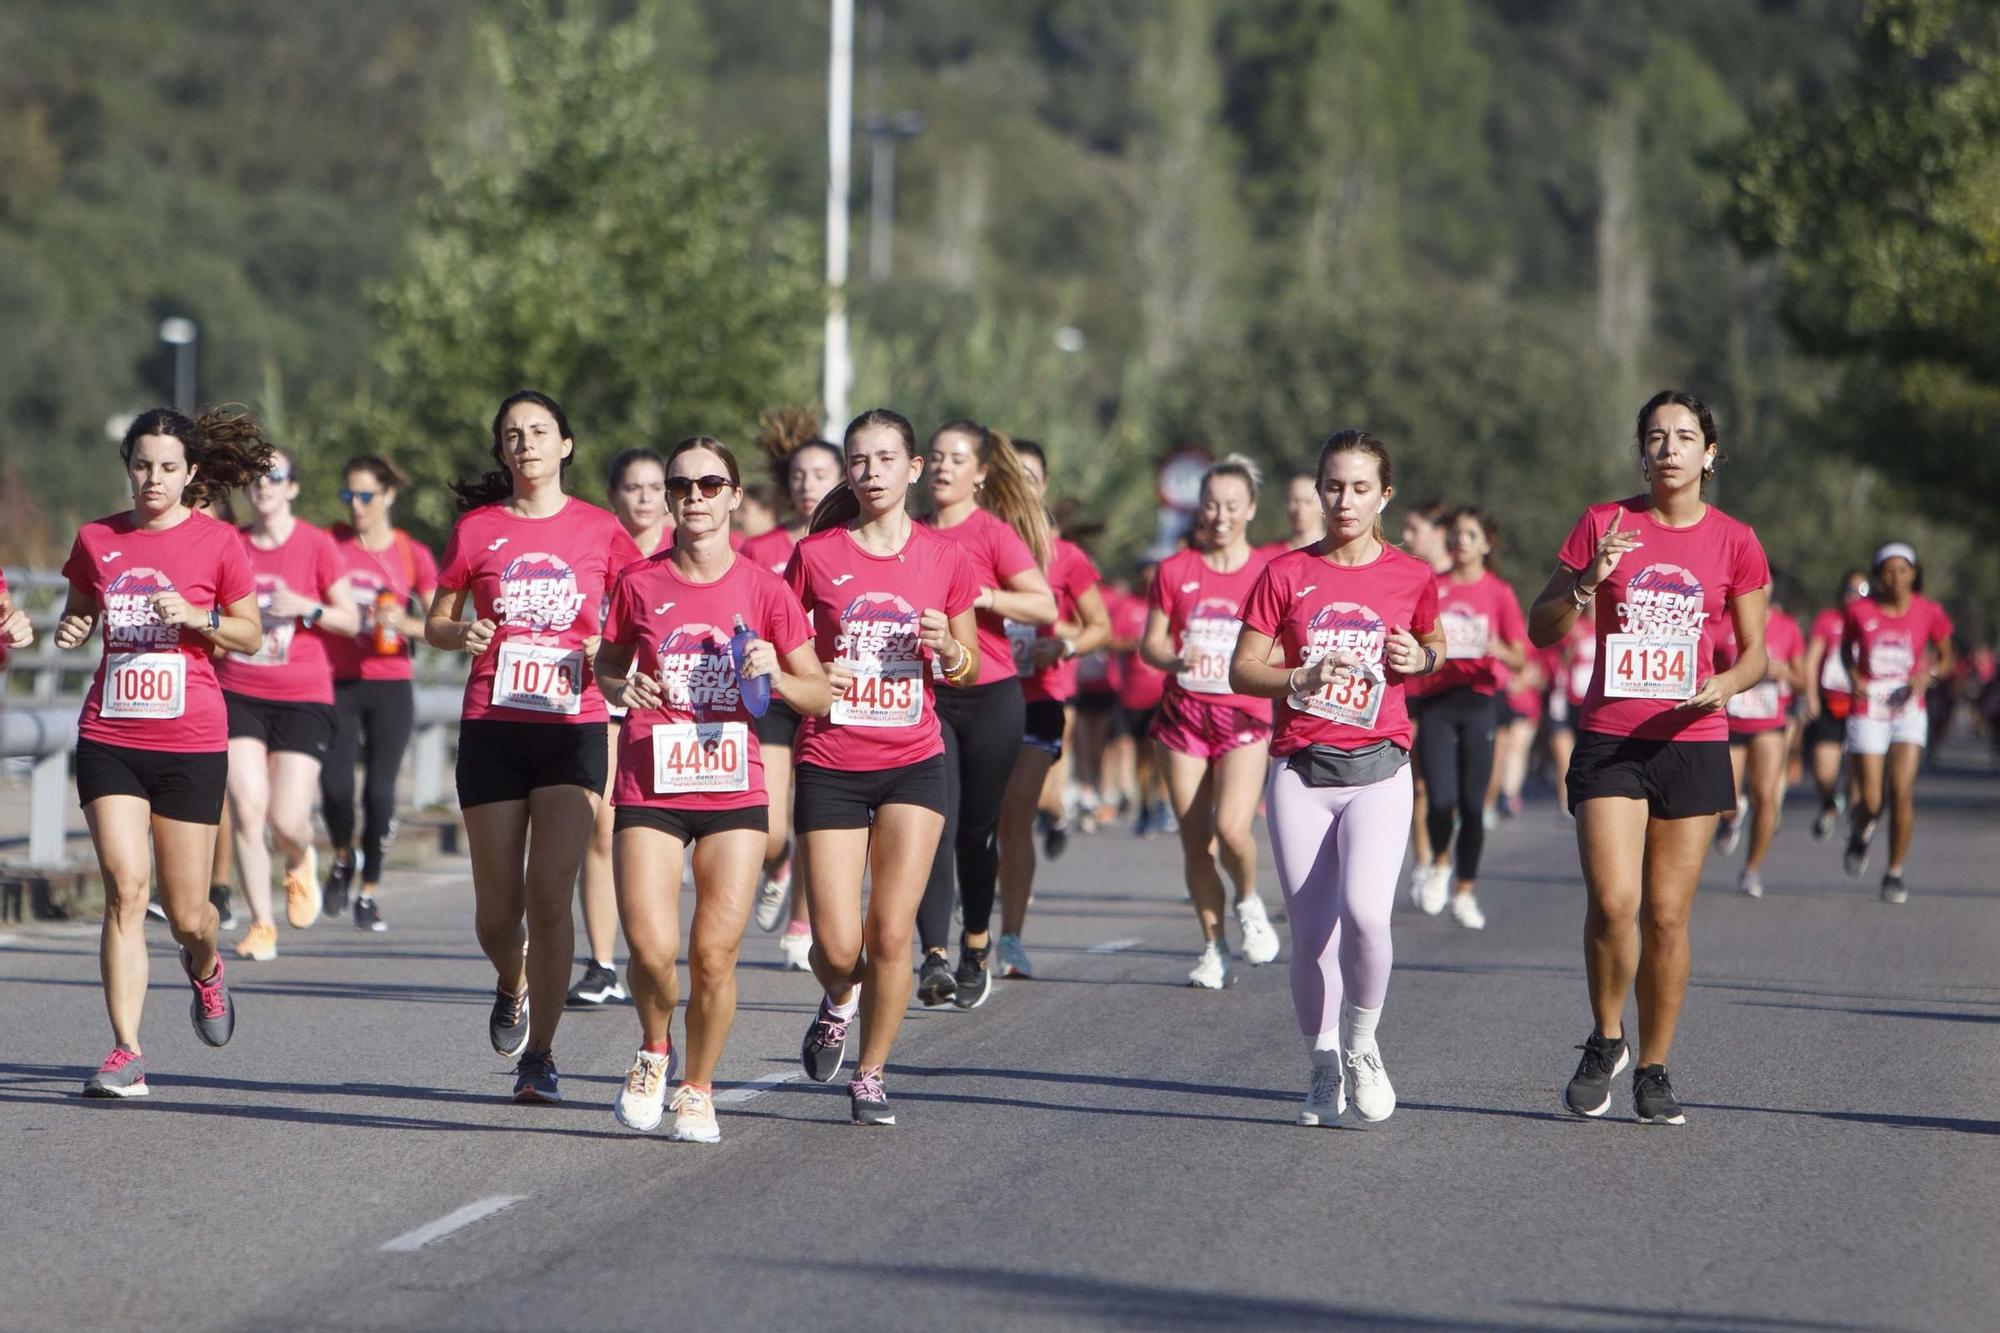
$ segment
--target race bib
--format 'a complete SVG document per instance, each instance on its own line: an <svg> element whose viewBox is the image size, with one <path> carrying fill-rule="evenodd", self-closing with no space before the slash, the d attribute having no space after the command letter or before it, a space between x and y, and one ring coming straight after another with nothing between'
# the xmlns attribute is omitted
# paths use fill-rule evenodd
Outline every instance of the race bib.
<svg viewBox="0 0 2000 1333"><path fill-rule="evenodd" d="M1580 700L1587 696L1596 661L1592 658L1573 661L1568 668L1568 692L1570 696Z"/></svg>
<svg viewBox="0 0 2000 1333"><path fill-rule="evenodd" d="M178 718L183 714L186 696L186 657L179 652L114 654L107 658L103 691L100 703L100 716L105 718L159 720Z"/></svg>
<svg viewBox="0 0 2000 1333"><path fill-rule="evenodd" d="M745 792L749 786L748 728L742 722L689 722L652 726L654 792L658 795Z"/></svg>
<svg viewBox="0 0 2000 1333"><path fill-rule="evenodd" d="M1781 688L1778 681L1766 679L1754 686L1731 696L1724 708L1728 716L1745 721L1769 721L1782 718L1784 710Z"/></svg>
<svg viewBox="0 0 2000 1333"><path fill-rule="evenodd" d="M1231 693L1228 678L1229 661L1235 647L1241 622L1214 620L1189 621L1183 634L1181 656L1188 664L1188 669L1177 674L1176 679L1182 689L1191 693L1222 695Z"/></svg>
<svg viewBox="0 0 2000 1333"><path fill-rule="evenodd" d="M1841 645L1836 643L1829 647L1822 660L1819 684L1822 691L1843 694L1852 694L1853 682L1846 666Z"/></svg>
<svg viewBox="0 0 2000 1333"><path fill-rule="evenodd" d="M1032 648L1038 636L1036 626L1008 620L1004 624L1017 677L1031 677L1035 672L1032 662Z"/></svg>
<svg viewBox="0 0 2000 1333"><path fill-rule="evenodd" d="M843 661L839 664L856 674L845 695L833 703L830 719L834 724L861 727L898 727L914 725L923 715L924 694L921 663L914 661L895 661L880 663L859 663Z"/></svg>
<svg viewBox="0 0 2000 1333"><path fill-rule="evenodd" d="M261 667L272 667L283 666L288 661L289 649L296 631L296 621L287 619L273 624L268 624L263 633L259 648L251 654L229 654L233 659L243 664Z"/></svg>
<svg viewBox="0 0 2000 1333"><path fill-rule="evenodd" d="M1881 680L1870 678L1860 698L1861 716L1873 720L1893 720L1925 705L1923 697L1910 689L1906 680Z"/></svg>
<svg viewBox="0 0 2000 1333"><path fill-rule="evenodd" d="M1605 674L1605 698L1686 701L1694 693L1699 640L1694 636L1654 636L1634 634L1609 634L1604 640Z"/></svg>
<svg viewBox="0 0 2000 1333"><path fill-rule="evenodd" d="M1446 659L1451 660L1481 659L1489 656L1490 625L1489 618L1484 615L1449 614L1440 617L1446 640Z"/></svg>
<svg viewBox="0 0 2000 1333"><path fill-rule="evenodd" d="M582 650L505 641L500 646L492 693L492 704L547 713L573 716L579 714L584 687L585 658Z"/></svg>
<svg viewBox="0 0 2000 1333"><path fill-rule="evenodd" d="M1295 695L1288 701L1294 709L1338 724L1372 730L1378 719L1385 690L1385 677L1378 666L1368 665L1358 670L1339 673L1333 680L1304 696ZM1318 660L1317 655L1309 657L1307 666Z"/></svg>
<svg viewBox="0 0 2000 1333"><path fill-rule="evenodd" d="M1875 644L1868 653L1867 666L1869 676L1875 680L1907 682L1915 672L1915 655L1906 643L1889 641Z"/></svg>

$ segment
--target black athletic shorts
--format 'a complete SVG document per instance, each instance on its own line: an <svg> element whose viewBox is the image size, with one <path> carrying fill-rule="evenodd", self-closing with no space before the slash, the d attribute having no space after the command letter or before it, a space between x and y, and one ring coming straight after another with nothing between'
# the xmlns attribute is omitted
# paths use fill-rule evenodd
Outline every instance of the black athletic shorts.
<svg viewBox="0 0 2000 1333"><path fill-rule="evenodd" d="M1585 731L1578 733L1567 777L1569 810L1574 814L1581 802L1598 797L1619 797L1646 800L1651 817L1672 819L1721 813L1736 809L1736 790L1727 741L1650 740Z"/></svg>
<svg viewBox="0 0 2000 1333"><path fill-rule="evenodd" d="M1808 720L1803 731L1803 744L1807 749L1822 744L1844 746L1846 733L1846 723L1844 719L1834 717L1823 709L1818 716Z"/></svg>
<svg viewBox="0 0 2000 1333"><path fill-rule="evenodd" d="M791 747L795 744L795 737L801 723L801 716L780 699L773 696L764 717L755 720L754 728L760 747L778 746Z"/></svg>
<svg viewBox="0 0 2000 1333"><path fill-rule="evenodd" d="M600 794L605 792L608 768L608 729L606 723L531 723L508 720L485 719L461 721L456 764L456 783L461 809L502 801L525 800L534 789L572 784Z"/></svg>
<svg viewBox="0 0 2000 1333"><path fill-rule="evenodd" d="M226 752L175 753L115 746L80 737L75 752L75 778L81 805L108 795L134 796L148 801L155 816L186 823L216 825L220 822L227 782L228 757Z"/></svg>
<svg viewBox="0 0 2000 1333"><path fill-rule="evenodd" d="M228 734L231 739L242 737L262 741L269 752L296 752L323 760L331 745L336 727L336 714L332 704L270 700L224 690L227 713Z"/></svg>
<svg viewBox="0 0 2000 1333"><path fill-rule="evenodd" d="M1108 713L1116 706L1117 698L1115 692L1094 690L1078 692L1073 701L1078 713L1091 714Z"/></svg>
<svg viewBox="0 0 2000 1333"><path fill-rule="evenodd" d="M1056 759L1061 759L1066 720L1064 703L1054 700L1032 700L1026 702L1023 733L1023 743L1043 750Z"/></svg>
<svg viewBox="0 0 2000 1333"><path fill-rule="evenodd" d="M1137 709L1121 705L1116 716L1122 721L1123 730L1120 734L1143 740L1151 735L1153 723L1158 711L1158 706L1141 709Z"/></svg>
<svg viewBox="0 0 2000 1333"><path fill-rule="evenodd" d="M913 805L945 814L946 794L945 755L939 754L912 765L884 770L849 772L803 762L795 766L793 823L796 832L872 827L878 807L893 804Z"/></svg>
<svg viewBox="0 0 2000 1333"><path fill-rule="evenodd" d="M768 806L761 804L734 809L716 810L627 805L615 807L613 833L632 828L645 828L661 831L690 846L703 837L733 830L753 830L760 833L769 833Z"/></svg>

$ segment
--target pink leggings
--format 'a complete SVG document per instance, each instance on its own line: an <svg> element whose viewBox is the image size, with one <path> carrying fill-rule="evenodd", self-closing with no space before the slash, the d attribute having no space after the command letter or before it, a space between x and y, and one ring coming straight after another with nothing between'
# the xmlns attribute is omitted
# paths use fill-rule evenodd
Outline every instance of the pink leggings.
<svg viewBox="0 0 2000 1333"><path fill-rule="evenodd" d="M1343 995L1358 1008L1377 1009L1384 1004L1393 960L1390 927L1395 891L1411 826L1413 790L1409 765L1382 781L1362 787L1310 788L1280 760L1272 761L1267 813L1277 872L1286 900L1292 938L1291 987L1300 1030L1308 1039L1338 1031Z"/></svg>

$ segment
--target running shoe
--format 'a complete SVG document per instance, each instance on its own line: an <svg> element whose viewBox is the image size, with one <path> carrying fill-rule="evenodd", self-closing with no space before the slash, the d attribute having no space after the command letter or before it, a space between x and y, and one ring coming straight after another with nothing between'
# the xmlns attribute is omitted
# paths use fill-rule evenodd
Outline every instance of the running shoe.
<svg viewBox="0 0 2000 1333"><path fill-rule="evenodd" d="M1827 805L1822 807L1815 819L1812 828L1812 837L1815 842L1824 842L1831 838L1837 826L1838 812L1833 805Z"/></svg>
<svg viewBox="0 0 2000 1333"><path fill-rule="evenodd" d="M621 1001L627 998L627 994L614 969L590 959L579 978L566 994L565 1006L569 1008L599 1008L610 1001Z"/></svg>
<svg viewBox="0 0 2000 1333"><path fill-rule="evenodd" d="M1753 898L1761 898L1765 892L1760 873L1756 870L1747 868L1740 873L1738 887L1742 893Z"/></svg>
<svg viewBox="0 0 2000 1333"><path fill-rule="evenodd" d="M1134 824L1134 835L1143 840L1151 838L1155 831L1152 825L1152 808L1150 804L1141 803Z"/></svg>
<svg viewBox="0 0 2000 1333"><path fill-rule="evenodd" d="M671 1141L711 1144L719 1143L720 1135L712 1098L709 1093L688 1084L682 1084L675 1092L668 1108L674 1112L674 1125L668 1136Z"/></svg>
<svg viewBox="0 0 2000 1333"><path fill-rule="evenodd" d="M1843 859L1844 869L1849 877L1858 878L1865 873L1869 863L1874 827L1872 823L1852 829Z"/></svg>
<svg viewBox="0 0 2000 1333"><path fill-rule="evenodd" d="M1296 1117L1296 1123L1302 1126L1336 1126L1345 1111L1347 1103L1343 1072L1336 1052L1317 1052L1309 1077L1309 1085L1305 1099ZM1324 1056L1329 1062L1324 1064L1318 1063L1319 1056Z"/></svg>
<svg viewBox="0 0 2000 1333"><path fill-rule="evenodd" d="M1430 867L1428 863L1420 861L1413 864L1408 886L1408 897L1412 906L1420 906L1423 900L1425 887L1430 875Z"/></svg>
<svg viewBox="0 0 2000 1333"><path fill-rule="evenodd" d="M316 851L309 846L302 871L287 871L283 882L288 922L293 929L308 929L317 922L322 914L323 902L321 887L317 880Z"/></svg>
<svg viewBox="0 0 2000 1333"><path fill-rule="evenodd" d="M557 1103L561 1101L558 1072L551 1051L528 1051L523 1053L515 1068L516 1080L512 1099L518 1103Z"/></svg>
<svg viewBox="0 0 2000 1333"><path fill-rule="evenodd" d="M233 930L239 925L238 919L233 911L231 890L226 884L215 884L211 886L209 897L218 914L219 930Z"/></svg>
<svg viewBox="0 0 2000 1333"><path fill-rule="evenodd" d="M1235 979L1228 953L1220 941L1212 940L1206 943L1195 966L1187 976L1190 987L1213 990L1222 990L1231 985Z"/></svg>
<svg viewBox="0 0 2000 1333"><path fill-rule="evenodd" d="M991 945L977 948L968 945L961 939L960 958L955 974L952 1002L960 1010L971 1010L980 1007L992 994L992 980L989 965Z"/></svg>
<svg viewBox="0 0 2000 1333"><path fill-rule="evenodd" d="M1908 893L1901 873L1890 872L1884 875L1880 887L1880 898L1883 903L1900 905L1908 902Z"/></svg>
<svg viewBox="0 0 2000 1333"><path fill-rule="evenodd" d="M168 920L162 903L157 896L150 898L146 910L146 917L164 923Z"/></svg>
<svg viewBox="0 0 2000 1333"><path fill-rule="evenodd" d="M142 1059L139 1053L123 1046L114 1049L85 1084L82 1095L88 1098L128 1098L149 1096Z"/></svg>
<svg viewBox="0 0 2000 1333"><path fill-rule="evenodd" d="M344 916L348 907L355 866L351 856L335 855L331 861L322 887L323 909L327 916Z"/></svg>
<svg viewBox="0 0 2000 1333"><path fill-rule="evenodd" d="M823 997L802 1043L800 1055L802 1069L809 1078L818 1083L832 1083L844 1063L846 1042L853 1015L845 1017L838 1014L829 998Z"/></svg>
<svg viewBox="0 0 2000 1333"><path fill-rule="evenodd" d="M1450 897L1453 879L1453 868L1447 864L1432 866L1422 888L1419 906L1426 915L1435 916L1443 911Z"/></svg>
<svg viewBox="0 0 2000 1333"><path fill-rule="evenodd" d="M227 1044L233 1034L235 1010L224 979L225 970L219 951L212 976L205 980L197 978L193 972L190 951L184 947L180 950L181 964L193 988L190 1014L198 1038L209 1047L219 1047Z"/></svg>
<svg viewBox="0 0 2000 1333"><path fill-rule="evenodd" d="M1043 850L1047 860L1053 862L1061 858L1067 850L1070 834L1068 822L1065 818L1046 821L1042 831Z"/></svg>
<svg viewBox="0 0 2000 1333"><path fill-rule="evenodd" d="M352 913L353 925L357 929L375 932L384 932L387 928L375 898L366 895L355 898Z"/></svg>
<svg viewBox="0 0 2000 1333"><path fill-rule="evenodd" d="M860 1076L849 1082L849 1088L852 1120L857 1125L875 1125L892 1126L896 1123L894 1111L885 1091L880 1069L861 1072Z"/></svg>
<svg viewBox="0 0 2000 1333"><path fill-rule="evenodd" d="M921 965L916 990L917 998L926 1007L938 1007L952 1000L956 987L951 968L946 956L941 952L926 952Z"/></svg>
<svg viewBox="0 0 2000 1333"><path fill-rule="evenodd" d="M1390 1117L1396 1108L1395 1092L1383 1066L1378 1048L1372 1045L1361 1050L1347 1052L1345 1063L1354 1083L1353 1100L1356 1110L1368 1122L1379 1122Z"/></svg>
<svg viewBox="0 0 2000 1333"><path fill-rule="evenodd" d="M767 876L760 887L754 909L754 919L759 929L767 933L775 931L783 919L790 895L792 878L792 862L788 856L776 875Z"/></svg>
<svg viewBox="0 0 2000 1333"><path fill-rule="evenodd" d="M233 952L240 958L263 962L272 961L277 955L277 935L274 923L253 923Z"/></svg>
<svg viewBox="0 0 2000 1333"><path fill-rule="evenodd" d="M1718 853L1725 856L1733 854L1741 841L1748 809L1747 799L1739 796L1733 814L1727 815L1718 821L1715 837L1715 845Z"/></svg>
<svg viewBox="0 0 2000 1333"><path fill-rule="evenodd" d="M1566 1108L1575 1114L1593 1118L1603 1115L1610 1105L1612 1079L1629 1065L1630 1051L1623 1037L1602 1037L1593 1033L1579 1049L1584 1053L1572 1078L1567 1086L1564 1099Z"/></svg>
<svg viewBox="0 0 2000 1333"><path fill-rule="evenodd" d="M639 1049L613 1107L617 1122L637 1132L651 1132L661 1123L668 1085L677 1075L680 1061L677 1048L670 1047L667 1052L660 1053Z"/></svg>
<svg viewBox="0 0 2000 1333"><path fill-rule="evenodd" d="M493 1049L500 1055L512 1057L519 1056L525 1050L529 1032L529 1000L525 985L522 993L516 995L497 989L489 1020L489 1036Z"/></svg>
<svg viewBox="0 0 2000 1333"><path fill-rule="evenodd" d="M1238 900L1235 906L1236 916L1243 935L1243 958L1253 965L1260 966L1275 960L1280 950L1280 941L1268 918L1262 899L1254 897Z"/></svg>
<svg viewBox="0 0 2000 1333"><path fill-rule="evenodd" d="M1482 812L1482 827L1484 831L1493 831L1499 823L1499 815L1496 805L1487 805Z"/></svg>
<svg viewBox="0 0 2000 1333"><path fill-rule="evenodd" d="M1633 1077L1633 1092L1635 1116L1639 1123L1677 1125L1685 1124L1685 1116L1671 1088L1666 1068L1662 1065L1654 1064L1635 1069Z"/></svg>
<svg viewBox="0 0 2000 1333"><path fill-rule="evenodd" d="M783 959L783 971L811 972L809 957L812 941L811 929L803 923L794 923L800 928L790 929L781 937L780 946Z"/></svg>
<svg viewBox="0 0 2000 1333"><path fill-rule="evenodd" d="M1033 975L1031 964L1019 935L1002 934L999 938L998 948L1000 974L1002 978L1032 979Z"/></svg>
<svg viewBox="0 0 2000 1333"><path fill-rule="evenodd" d="M1486 919L1472 892L1454 894L1450 900L1450 914L1455 922L1466 929L1475 930L1483 930L1486 925Z"/></svg>

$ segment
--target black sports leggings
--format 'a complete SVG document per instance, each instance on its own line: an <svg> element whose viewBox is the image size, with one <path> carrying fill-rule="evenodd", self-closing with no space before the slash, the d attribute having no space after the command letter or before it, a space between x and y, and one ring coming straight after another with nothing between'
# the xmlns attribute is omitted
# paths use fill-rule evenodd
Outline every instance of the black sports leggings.
<svg viewBox="0 0 2000 1333"><path fill-rule="evenodd" d="M962 898L964 930L981 934L989 928L997 890L998 857L996 835L1005 790L1023 741L1025 706L1018 679L1011 677L984 685L960 689L941 684L936 691L938 715L945 747L946 821L918 914L919 935L925 951L944 948L949 943L955 878L958 897Z"/></svg>
<svg viewBox="0 0 2000 1333"><path fill-rule="evenodd" d="M1457 879L1476 880L1484 841L1484 802L1495 759L1496 717L1493 698L1463 686L1425 699L1419 715L1417 742L1422 774L1427 787L1426 824L1433 848L1442 852L1450 841L1455 808L1459 824L1454 862Z"/></svg>
<svg viewBox="0 0 2000 1333"><path fill-rule="evenodd" d="M364 747L365 773L361 882L379 884L396 805L396 782L402 759L413 730L413 686L409 680L344 680L335 682L335 732L320 774L323 814L330 839L337 850L353 846L355 827L355 766L358 748Z"/></svg>

